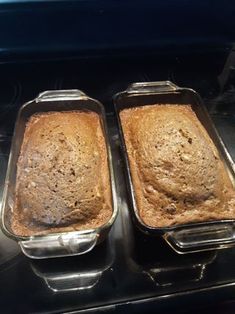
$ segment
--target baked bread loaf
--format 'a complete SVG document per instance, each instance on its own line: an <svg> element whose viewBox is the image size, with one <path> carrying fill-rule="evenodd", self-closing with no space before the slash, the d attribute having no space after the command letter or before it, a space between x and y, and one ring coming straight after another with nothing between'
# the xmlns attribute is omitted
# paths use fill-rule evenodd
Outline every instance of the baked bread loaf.
<svg viewBox="0 0 235 314"><path fill-rule="evenodd" d="M169 105L151 105L121 110L120 115L121 123L128 155L132 179L139 216L144 223L153 227L164 227L193 222L235 218L235 195L233 186L224 165L214 144L192 109L190 105Z"/></svg>
<svg viewBox="0 0 235 314"><path fill-rule="evenodd" d="M82 111L67 111L63 112L52 112L35 114L28 120L17 166L17 177L15 199L11 222L12 231L17 235L26 236L39 234L90 229L103 225L109 220L112 214L112 209L110 180L106 146L99 116L96 112Z"/></svg>

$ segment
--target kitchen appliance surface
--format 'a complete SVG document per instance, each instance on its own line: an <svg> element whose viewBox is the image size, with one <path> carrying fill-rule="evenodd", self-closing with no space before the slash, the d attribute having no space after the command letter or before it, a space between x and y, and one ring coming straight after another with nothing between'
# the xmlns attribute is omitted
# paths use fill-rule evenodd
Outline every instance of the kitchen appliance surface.
<svg viewBox="0 0 235 314"><path fill-rule="evenodd" d="M146 236L133 225L129 215L127 193L125 181L124 164L120 148L120 141L117 122L111 96L125 89L132 82L143 82L169 80L177 85L192 88L200 93L213 121L231 156L235 161L235 113L233 105L235 99L233 91L235 83L232 75L222 89L217 76L222 72L227 55L227 50L217 53L210 53L155 57L127 57L84 60L75 60L31 63L1 64L0 123L0 194L2 194L13 129L18 109L24 103L32 99L45 90L72 89L80 89L93 98L98 99L105 106L110 144L114 161L114 173L116 177L119 213L115 223L106 240L86 255L56 259L34 261L25 257L15 243L0 232L0 273L1 287L0 308L4 309L3 313L56 313L78 311L93 313L98 311L143 313L157 308L170 312L178 313L195 308L199 304L207 306L210 299L214 302L234 301L235 271L234 265L235 257L235 248L206 252L201 252L184 255L177 254L160 238Z"/></svg>

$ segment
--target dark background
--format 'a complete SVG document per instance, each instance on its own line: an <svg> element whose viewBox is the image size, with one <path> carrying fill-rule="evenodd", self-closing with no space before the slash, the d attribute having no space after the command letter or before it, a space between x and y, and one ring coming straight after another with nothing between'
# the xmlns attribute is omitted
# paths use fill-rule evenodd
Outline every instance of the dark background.
<svg viewBox="0 0 235 314"><path fill-rule="evenodd" d="M143 1L118 0L102 1L98 0L38 1L13 1L1 1L0 6L0 61L12 61L22 59L27 60L34 58L68 58L123 55L139 55L146 54L187 52L192 50L199 51L203 48L203 52L207 49L212 50L228 47L234 42L235 34L235 5L233 1L226 0L222 1L216 0L173 0Z"/></svg>

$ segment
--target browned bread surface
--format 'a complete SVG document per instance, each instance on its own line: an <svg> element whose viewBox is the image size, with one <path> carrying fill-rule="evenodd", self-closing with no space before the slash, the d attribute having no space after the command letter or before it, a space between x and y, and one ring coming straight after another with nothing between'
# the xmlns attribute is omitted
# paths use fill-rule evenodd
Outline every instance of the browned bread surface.
<svg viewBox="0 0 235 314"><path fill-rule="evenodd" d="M27 124L17 166L17 174L16 193L12 219L12 229L15 234L23 236L48 233L89 229L101 226L109 220L112 214L110 178L109 173L105 141L99 117L95 112L74 111L58 112L41 113L33 115Z"/></svg>
<svg viewBox="0 0 235 314"><path fill-rule="evenodd" d="M162 227L193 222L198 222L228 218L235 218L235 194L230 180L215 145L193 111L190 105L167 105L149 105L121 110L120 117L130 165L131 173L139 215L145 224L155 227Z"/></svg>

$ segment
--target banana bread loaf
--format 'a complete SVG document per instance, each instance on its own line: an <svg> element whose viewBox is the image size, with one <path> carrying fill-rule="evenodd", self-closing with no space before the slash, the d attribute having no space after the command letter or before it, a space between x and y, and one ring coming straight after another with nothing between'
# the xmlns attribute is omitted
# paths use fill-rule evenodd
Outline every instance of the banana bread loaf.
<svg viewBox="0 0 235 314"><path fill-rule="evenodd" d="M145 224L154 227L164 227L184 223L214 220L225 218L235 218L235 194L231 181L214 144L192 109L190 105L167 105L150 105L122 110L120 115L130 166L131 173L139 215Z"/></svg>
<svg viewBox="0 0 235 314"><path fill-rule="evenodd" d="M96 112L82 111L69 111L65 112L57 112L41 113L33 115L27 124L17 166L17 177L15 199L11 223L12 229L15 234L23 236L68 231L83 230L97 227L106 223L112 215L111 191L106 146L99 116Z"/></svg>

